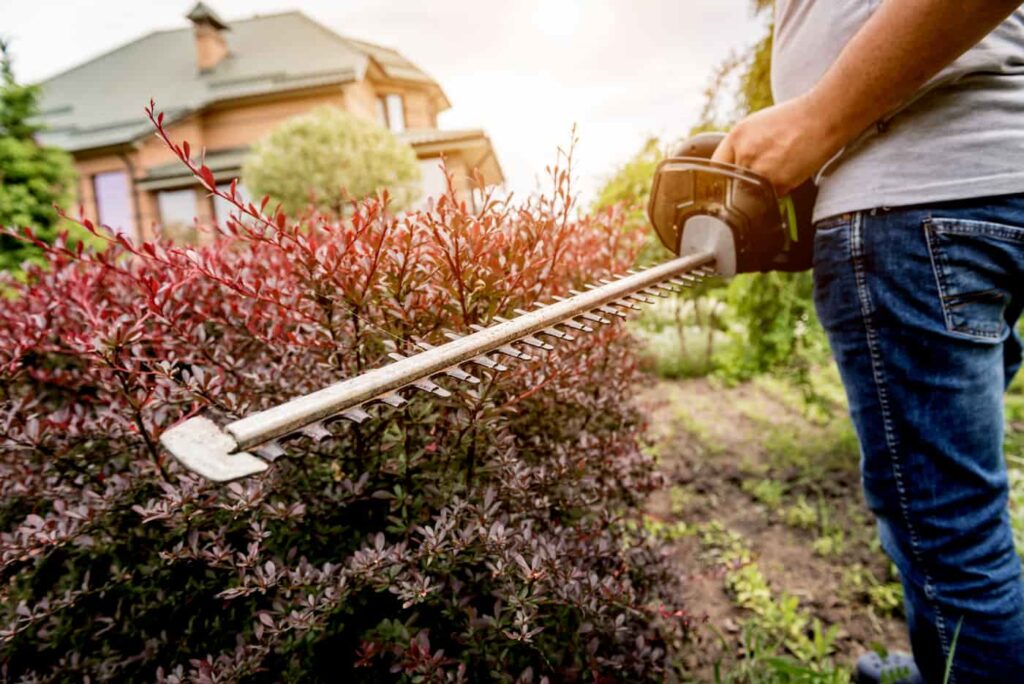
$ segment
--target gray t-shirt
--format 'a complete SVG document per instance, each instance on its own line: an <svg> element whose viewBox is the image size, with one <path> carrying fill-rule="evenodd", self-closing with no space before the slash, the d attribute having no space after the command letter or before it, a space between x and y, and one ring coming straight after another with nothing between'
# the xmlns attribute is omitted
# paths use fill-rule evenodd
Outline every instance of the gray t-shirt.
<svg viewBox="0 0 1024 684"><path fill-rule="evenodd" d="M818 177L820 192L814 218L818 220L847 212L884 207L895 207L1024 192L1024 9L1019 9L984 40L943 71L906 104L849 145ZM806 93L820 80L848 42L870 17L883 0L777 0L772 82L775 100L781 102Z"/></svg>

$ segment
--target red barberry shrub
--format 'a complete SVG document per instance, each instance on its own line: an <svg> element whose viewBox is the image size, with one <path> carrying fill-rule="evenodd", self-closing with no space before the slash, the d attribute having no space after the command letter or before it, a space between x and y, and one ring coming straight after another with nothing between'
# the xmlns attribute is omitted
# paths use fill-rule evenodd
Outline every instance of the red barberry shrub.
<svg viewBox="0 0 1024 684"><path fill-rule="evenodd" d="M424 211L391 216L384 199L362 202L344 220L310 214L295 220L224 194L238 214L199 248L155 241L137 244L113 235L103 252L44 245L47 265L27 268L23 283L8 279L0 306L0 675L4 680L229 681L660 681L687 626L676 576L659 543L642 532L637 505L659 484L651 461L637 448L641 422L628 400L637 369L622 327L606 328L496 376L482 370L483 384L445 400L414 398L405 410L378 409L367 423L336 425L325 440L295 439L266 475L225 486L213 486L183 470L158 447L161 431L198 411L233 419L388 362L388 351L411 352L410 339L441 343L446 329L463 331L628 266L639 243L614 212L579 219L572 211L568 168L558 167L552 193L514 206L487 196L475 210L450 191ZM217 192L208 169L191 166L208 191ZM188 146L171 146L190 167Z"/></svg>

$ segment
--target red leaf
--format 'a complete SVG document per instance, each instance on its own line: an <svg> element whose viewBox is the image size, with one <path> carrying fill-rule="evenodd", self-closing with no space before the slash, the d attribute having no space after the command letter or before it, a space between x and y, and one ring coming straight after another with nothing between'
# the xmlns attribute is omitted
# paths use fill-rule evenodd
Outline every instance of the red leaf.
<svg viewBox="0 0 1024 684"><path fill-rule="evenodd" d="M211 170L204 163L199 170L199 174L207 189L214 190L216 186L215 180Z"/></svg>

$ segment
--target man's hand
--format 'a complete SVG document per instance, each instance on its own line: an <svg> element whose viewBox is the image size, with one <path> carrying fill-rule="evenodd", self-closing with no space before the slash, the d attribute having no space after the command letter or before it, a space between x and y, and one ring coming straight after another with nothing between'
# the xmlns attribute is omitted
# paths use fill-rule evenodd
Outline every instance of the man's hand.
<svg viewBox="0 0 1024 684"><path fill-rule="evenodd" d="M817 106L809 95L758 112L737 124L715 152L713 160L737 165L753 171L768 179L774 186L780 197L785 196L817 172L846 142L828 124L828 112Z"/></svg>
<svg viewBox="0 0 1024 684"><path fill-rule="evenodd" d="M884 0L867 23L856 34L818 84L804 96L757 113L738 124L716 152L713 159L746 167L768 178L783 196L816 173L829 159L863 131L907 101L924 84L986 36L1020 6L1020 0Z"/></svg>

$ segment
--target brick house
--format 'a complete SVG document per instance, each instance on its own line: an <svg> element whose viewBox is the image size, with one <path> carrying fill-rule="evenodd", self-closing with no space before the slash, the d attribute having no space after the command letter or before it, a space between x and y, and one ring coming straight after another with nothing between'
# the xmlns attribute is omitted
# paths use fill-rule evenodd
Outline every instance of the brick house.
<svg viewBox="0 0 1024 684"><path fill-rule="evenodd" d="M438 130L437 114L451 106L439 84L393 49L343 37L297 11L226 22L201 1L187 15L192 27L153 32L42 82L42 142L67 149L73 156L79 175L78 197L88 217L134 236L145 236L154 222L176 231L189 231L195 216L202 222L224 217L225 208L195 183L154 134L142 110L152 97L165 115L165 123L176 140L188 139L194 151L206 147L206 161L219 182L227 183L238 174L248 147L285 119L328 104L383 124L414 148L422 168L424 193L435 194L444 186L438 159L444 155L461 191L470 197L468 177L477 168L488 184L502 184L503 174L489 139L482 130Z"/></svg>

